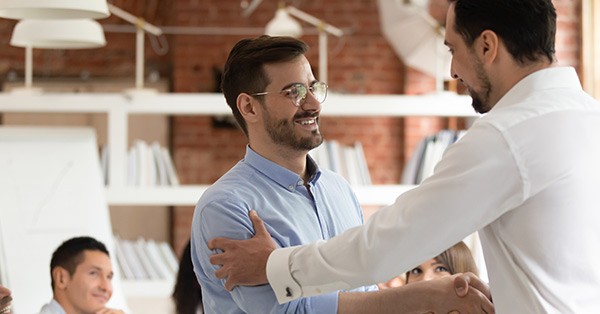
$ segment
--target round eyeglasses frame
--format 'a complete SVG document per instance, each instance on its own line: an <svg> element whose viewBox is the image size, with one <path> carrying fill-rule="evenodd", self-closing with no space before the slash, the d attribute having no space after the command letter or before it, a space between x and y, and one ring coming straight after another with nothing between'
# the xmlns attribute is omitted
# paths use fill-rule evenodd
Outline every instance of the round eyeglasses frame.
<svg viewBox="0 0 600 314"><path fill-rule="evenodd" d="M323 82L319 81L313 81L309 87L301 83L295 83L288 87L278 92L264 92L254 93L250 96L260 96L275 93L280 93L291 100L294 106L299 107L304 104L304 103L309 91L315 98L319 103L323 103L327 96L328 88L327 84Z"/></svg>

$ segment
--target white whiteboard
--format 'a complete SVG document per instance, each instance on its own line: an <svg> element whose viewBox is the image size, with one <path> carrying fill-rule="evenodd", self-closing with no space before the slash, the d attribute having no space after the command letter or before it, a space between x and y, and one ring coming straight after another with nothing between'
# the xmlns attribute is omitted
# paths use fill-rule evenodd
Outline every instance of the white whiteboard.
<svg viewBox="0 0 600 314"><path fill-rule="evenodd" d="M94 131L89 128L56 128L0 127L0 282L12 290L14 314L38 313L43 305L53 299L50 278L50 261L52 253L64 240L76 236L86 235L94 237L105 244L111 255L115 276L113 280L113 296L109 303L111 307L126 309L126 303L121 288L116 260L108 207L102 182L96 142Z"/></svg>

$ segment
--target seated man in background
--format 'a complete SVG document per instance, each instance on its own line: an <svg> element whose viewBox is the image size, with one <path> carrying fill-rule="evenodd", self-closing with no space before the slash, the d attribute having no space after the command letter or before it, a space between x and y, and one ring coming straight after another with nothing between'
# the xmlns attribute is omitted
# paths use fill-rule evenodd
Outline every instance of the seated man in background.
<svg viewBox="0 0 600 314"><path fill-rule="evenodd" d="M319 118L321 106L327 95L327 85L315 79L305 53L307 49L305 43L294 38L261 36L255 39L245 39L237 43L230 54L224 68L222 87L226 100L242 130L249 140L244 159L231 169L203 194L195 209L192 226L192 258L195 273L202 287L202 296L205 313L397 313L399 309L409 312L431 312L457 310L464 312L484 309L491 311L491 304L482 293L474 289L468 289L469 297L458 299L452 280L439 281L434 284L415 285L409 289L403 287L377 292L375 286L363 287L353 291L334 292L326 295L300 299L281 305L269 285L250 287L237 287L231 292L215 274L216 268L209 262L213 252L208 246L208 240L217 237L247 239L253 236L254 209L259 212L277 245L286 247L328 239L364 222L362 210L349 184L340 176L330 171L319 168L308 152L322 143L323 139L319 129Z"/></svg>
<svg viewBox="0 0 600 314"><path fill-rule="evenodd" d="M112 264L107 250L104 244L91 237L74 237L62 243L53 254L50 265L51 275L51 283L53 291L53 299L41 309L40 314L89 314L93 313L102 314L123 314L123 311L106 308L105 305L112 296L112 281L113 275Z"/></svg>

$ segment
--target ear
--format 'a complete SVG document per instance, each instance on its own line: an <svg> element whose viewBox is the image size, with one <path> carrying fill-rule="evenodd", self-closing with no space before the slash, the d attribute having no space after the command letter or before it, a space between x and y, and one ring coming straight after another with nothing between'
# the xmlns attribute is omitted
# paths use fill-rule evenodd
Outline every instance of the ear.
<svg viewBox="0 0 600 314"><path fill-rule="evenodd" d="M63 290L68 284L70 280L70 276L67 270L62 267L58 266L52 270L52 277L54 280L56 290L57 289Z"/></svg>
<svg viewBox="0 0 600 314"><path fill-rule="evenodd" d="M242 93L238 95L236 102L238 110L245 119L247 123L251 123L257 121L260 112L256 106L261 106L256 99L248 94Z"/></svg>
<svg viewBox="0 0 600 314"><path fill-rule="evenodd" d="M489 64L495 61L498 55L499 51L500 42L498 37L496 33L490 30L484 30L480 35L475 48L478 54L480 54L481 59L485 64Z"/></svg>

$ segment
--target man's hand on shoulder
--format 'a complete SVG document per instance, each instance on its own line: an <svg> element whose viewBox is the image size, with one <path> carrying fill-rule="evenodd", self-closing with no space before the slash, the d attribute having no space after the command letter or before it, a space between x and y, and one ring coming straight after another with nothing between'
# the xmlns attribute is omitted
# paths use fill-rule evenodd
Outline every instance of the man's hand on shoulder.
<svg viewBox="0 0 600 314"><path fill-rule="evenodd" d="M237 285L252 286L264 284L268 283L266 272L266 266L269 255L276 247L262 220L258 216L257 212L252 210L249 215L255 230L255 235L251 239L245 240L233 240L225 238L216 238L209 241L208 248L212 250L220 250L223 252L210 256L210 264L222 266L215 273L216 277L222 279L226 279L225 288L230 291Z"/></svg>

